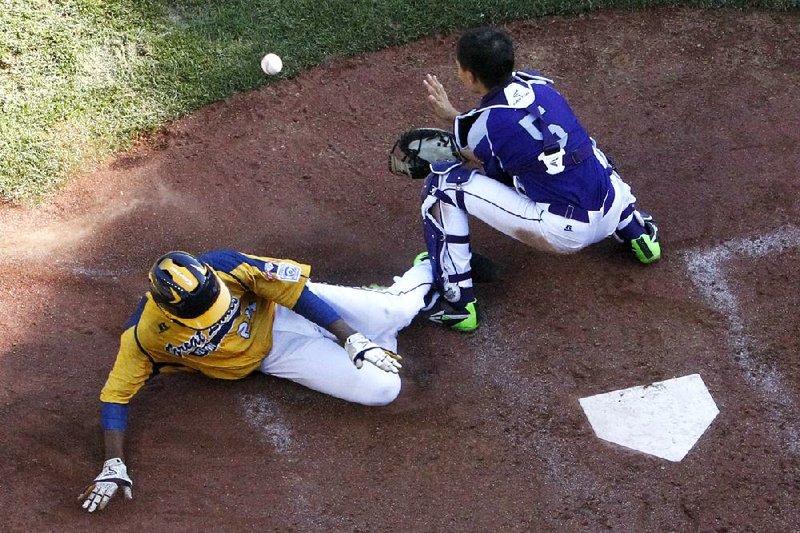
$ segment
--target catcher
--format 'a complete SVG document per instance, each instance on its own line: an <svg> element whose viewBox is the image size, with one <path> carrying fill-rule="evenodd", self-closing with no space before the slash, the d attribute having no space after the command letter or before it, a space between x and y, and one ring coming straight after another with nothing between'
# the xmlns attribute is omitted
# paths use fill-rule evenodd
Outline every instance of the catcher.
<svg viewBox="0 0 800 533"><path fill-rule="evenodd" d="M196 256L183 252L170 252L158 259L149 271L150 287L123 331L116 360L100 395L106 459L101 472L79 497L87 511L103 510L120 488L128 500L132 497L132 483L122 454L130 400L154 375L178 372L199 372L211 378L236 380L257 371L291 380L315 390L344 400L372 406L387 405L397 397L401 389L399 356L395 354L398 332L412 322L432 288L431 270L427 262L415 265L386 289L352 288L311 282L309 266L288 260L255 256L225 249Z"/></svg>
<svg viewBox="0 0 800 533"><path fill-rule="evenodd" d="M500 231L536 249L554 253L572 253L611 236L624 243L640 263L650 264L662 257L657 228L651 217L637 210L633 193L580 123L563 96L553 88L552 81L534 72L514 71L514 51L511 37L504 31L484 26L467 31L458 40L456 52L459 78L466 88L482 97L477 107L463 114L452 106L444 88L435 76L427 75L424 81L428 100L436 117L454 122L454 135L444 130L425 128L404 133L391 150L389 165L393 173L424 179L421 211L426 245L436 287L441 295L428 318L462 332L472 332L479 326L470 264L471 252L468 215L472 215Z"/></svg>

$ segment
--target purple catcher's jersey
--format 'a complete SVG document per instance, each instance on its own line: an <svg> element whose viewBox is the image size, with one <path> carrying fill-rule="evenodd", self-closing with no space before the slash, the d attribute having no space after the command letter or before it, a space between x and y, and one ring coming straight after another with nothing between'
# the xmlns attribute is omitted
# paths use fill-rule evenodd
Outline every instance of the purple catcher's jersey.
<svg viewBox="0 0 800 533"><path fill-rule="evenodd" d="M590 211L601 209L610 185L610 171L596 157L593 141L580 123L565 99L552 86L552 81L536 73L519 71L514 73L508 83L484 96L479 107L456 118L454 130L459 148L469 148L482 163L486 175L504 183L514 183L519 191L535 201L553 204L572 204ZM547 166L543 153L552 154L564 150L553 157L559 162L554 166Z"/></svg>

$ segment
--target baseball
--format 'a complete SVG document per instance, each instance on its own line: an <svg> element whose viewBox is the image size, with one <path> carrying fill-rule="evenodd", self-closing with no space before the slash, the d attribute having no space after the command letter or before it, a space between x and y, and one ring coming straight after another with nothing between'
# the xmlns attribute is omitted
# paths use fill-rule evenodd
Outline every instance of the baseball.
<svg viewBox="0 0 800 533"><path fill-rule="evenodd" d="M283 64L281 58L276 54L272 53L268 53L262 58L261 63L261 67L264 72L269 75L274 75L280 72L282 68Z"/></svg>

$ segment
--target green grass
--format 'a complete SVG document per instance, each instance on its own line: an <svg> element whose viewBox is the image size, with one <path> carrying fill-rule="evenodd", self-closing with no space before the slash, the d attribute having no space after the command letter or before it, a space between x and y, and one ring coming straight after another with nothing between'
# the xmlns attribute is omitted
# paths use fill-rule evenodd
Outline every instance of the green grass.
<svg viewBox="0 0 800 533"><path fill-rule="evenodd" d="M128 147L137 137L206 104L275 80L264 76L257 65L266 51L279 51L286 67L281 77L288 77L331 58L358 54L414 40L422 36L480 24L586 11L602 7L644 8L653 5L673 5L677 2L633 0L416 0L186 0L4 0L0 15L0 198L13 202L34 202L46 196L77 171L84 170L110 154ZM692 0L678 4L700 7L750 7L775 10L797 10L799 0Z"/></svg>

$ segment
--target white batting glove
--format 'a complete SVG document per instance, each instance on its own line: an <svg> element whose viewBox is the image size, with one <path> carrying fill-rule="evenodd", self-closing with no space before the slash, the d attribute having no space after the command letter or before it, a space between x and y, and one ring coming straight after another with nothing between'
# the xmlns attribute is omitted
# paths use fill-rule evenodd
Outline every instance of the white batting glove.
<svg viewBox="0 0 800 533"><path fill-rule="evenodd" d="M120 458L115 458L105 461L101 473L97 476L92 484L88 486L79 498L79 500L84 500L82 507L89 512L93 512L98 509L103 510L116 493L119 488L122 488L126 499L132 499L132 481L128 475L126 466Z"/></svg>
<svg viewBox="0 0 800 533"><path fill-rule="evenodd" d="M356 333L348 337L344 347L353 363L358 369L362 368L363 364L365 360L384 371L397 374L402 365L399 362L400 356L390 351L380 347L360 333Z"/></svg>

